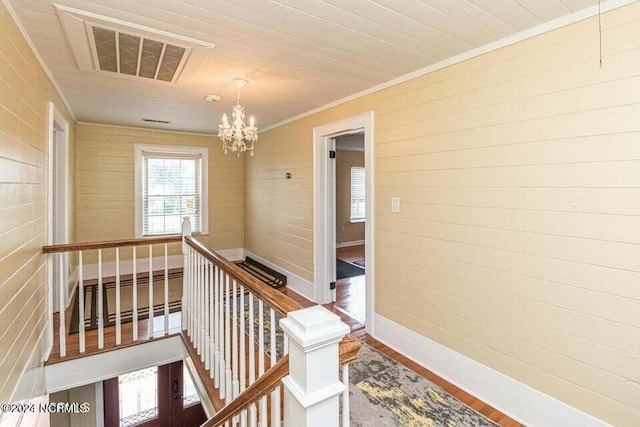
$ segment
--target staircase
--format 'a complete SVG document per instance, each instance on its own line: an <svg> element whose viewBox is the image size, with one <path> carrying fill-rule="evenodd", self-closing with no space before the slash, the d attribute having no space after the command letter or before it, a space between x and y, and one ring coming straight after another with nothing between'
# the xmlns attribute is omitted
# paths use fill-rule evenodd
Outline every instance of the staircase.
<svg viewBox="0 0 640 427"><path fill-rule="evenodd" d="M348 335L349 329L337 316L320 306L305 308L208 248L191 235L190 221L185 217L182 235L103 242L48 246L43 249L62 272L64 259L77 260L77 296L68 310L64 300L60 298L57 315L51 314L50 320L56 327L53 348L47 366L87 356L95 356L110 351L169 338L180 337L193 374L198 376L203 387L201 391L210 403L210 417L204 426L349 426L348 364L356 359L360 344ZM181 257L182 285L180 312L172 312L171 273ZM93 302L90 320L86 316L88 294ZM61 276L57 281L60 296L65 294ZM105 250L113 257L106 262L102 261ZM154 259L154 249L159 247L162 256ZM144 308L140 308L141 289L145 300ZM137 259L138 252L147 255L146 259ZM96 264L84 264L90 257ZM114 277L113 283L107 283L109 275Z"/></svg>

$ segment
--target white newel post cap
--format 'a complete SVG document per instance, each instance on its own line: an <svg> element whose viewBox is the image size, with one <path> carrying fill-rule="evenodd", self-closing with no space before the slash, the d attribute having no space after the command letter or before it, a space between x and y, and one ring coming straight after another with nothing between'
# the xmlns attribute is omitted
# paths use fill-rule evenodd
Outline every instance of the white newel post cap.
<svg viewBox="0 0 640 427"><path fill-rule="evenodd" d="M288 313L287 317L280 320L280 325L289 339L295 343L306 352L318 347L324 347L333 343L339 342L350 330L346 324L340 321L339 317L320 305L310 307Z"/></svg>
<svg viewBox="0 0 640 427"><path fill-rule="evenodd" d="M289 375L282 380L285 390L285 419L288 425L299 427L318 427L339 426L339 396L346 390L346 386L339 380L339 342L350 330L348 326L339 320L341 319L322 306L318 305L288 313L287 317L280 320L280 325L290 342L289 353Z"/></svg>

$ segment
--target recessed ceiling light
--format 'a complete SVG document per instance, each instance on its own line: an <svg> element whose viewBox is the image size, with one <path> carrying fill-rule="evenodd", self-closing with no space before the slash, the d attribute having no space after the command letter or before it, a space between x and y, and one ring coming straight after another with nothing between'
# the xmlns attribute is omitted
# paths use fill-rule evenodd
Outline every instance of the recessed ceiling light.
<svg viewBox="0 0 640 427"><path fill-rule="evenodd" d="M171 122L164 120L159 120L155 119L143 118L142 121L153 123L165 124L169 124Z"/></svg>
<svg viewBox="0 0 640 427"><path fill-rule="evenodd" d="M210 94L204 97L205 100L209 102L216 102L220 100L222 98L218 95Z"/></svg>

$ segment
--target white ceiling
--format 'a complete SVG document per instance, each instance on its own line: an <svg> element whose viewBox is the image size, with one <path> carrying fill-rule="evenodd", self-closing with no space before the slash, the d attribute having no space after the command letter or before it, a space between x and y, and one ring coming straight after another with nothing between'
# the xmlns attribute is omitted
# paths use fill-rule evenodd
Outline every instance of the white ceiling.
<svg viewBox="0 0 640 427"><path fill-rule="evenodd" d="M79 121L138 126L147 126L141 118L169 120L171 124L152 126L168 129L207 132L216 132L221 113L230 111L235 99L235 91L230 81L236 77L247 78L251 84L242 91L242 102L248 113L255 116L259 127L264 127L518 32L597 4L597 0L181 0L55 0L59 4L213 43L215 47L189 84L176 86L138 79L130 80L78 69L53 6L54 0L9 0L39 53L49 68ZM203 100L204 94L221 94L222 100L214 105Z"/></svg>

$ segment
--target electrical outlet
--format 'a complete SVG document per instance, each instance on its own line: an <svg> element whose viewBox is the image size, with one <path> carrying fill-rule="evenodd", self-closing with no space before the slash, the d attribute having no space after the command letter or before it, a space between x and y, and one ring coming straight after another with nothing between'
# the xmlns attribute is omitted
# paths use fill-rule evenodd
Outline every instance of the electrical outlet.
<svg viewBox="0 0 640 427"><path fill-rule="evenodd" d="M399 214L400 212L400 198L398 197L392 197L391 200L391 212Z"/></svg>

